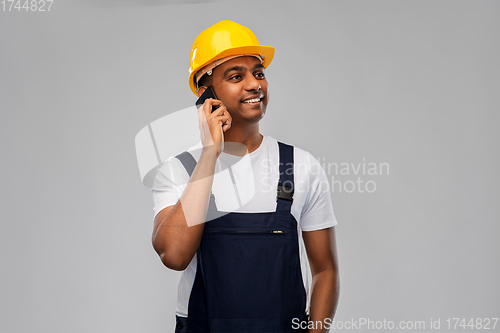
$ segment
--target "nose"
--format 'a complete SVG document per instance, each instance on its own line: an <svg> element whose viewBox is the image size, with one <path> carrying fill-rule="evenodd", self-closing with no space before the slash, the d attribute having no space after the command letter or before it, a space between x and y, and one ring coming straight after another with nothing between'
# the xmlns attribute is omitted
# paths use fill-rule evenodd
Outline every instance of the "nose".
<svg viewBox="0 0 500 333"><path fill-rule="evenodd" d="M261 90L261 85L259 80L252 75L248 77L246 81L245 89L249 91L252 90Z"/></svg>

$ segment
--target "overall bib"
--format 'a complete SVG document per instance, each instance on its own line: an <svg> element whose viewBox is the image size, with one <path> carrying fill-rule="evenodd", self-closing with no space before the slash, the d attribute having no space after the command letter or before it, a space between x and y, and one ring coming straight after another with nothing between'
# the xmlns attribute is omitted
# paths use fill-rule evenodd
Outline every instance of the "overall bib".
<svg viewBox="0 0 500 333"><path fill-rule="evenodd" d="M279 168L280 173L277 194L277 205L276 212L251 213L229 212L218 212L213 195L211 195L207 216L215 219L205 223L201 242L197 252L197 270L188 305L188 317L176 316L176 326L175 333L231 333L264 333L268 332L293 333L302 332L294 322L307 321L306 308L306 295L303 283L300 263L297 221L291 213L291 208L293 197L293 146L278 142L280 163ZM196 164L195 160L187 151L176 156L191 175Z"/></svg>

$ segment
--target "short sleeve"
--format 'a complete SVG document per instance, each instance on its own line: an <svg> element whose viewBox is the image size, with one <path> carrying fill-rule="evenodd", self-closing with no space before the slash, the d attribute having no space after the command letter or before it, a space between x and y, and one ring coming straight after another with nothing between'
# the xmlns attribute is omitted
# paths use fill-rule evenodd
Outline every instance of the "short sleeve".
<svg viewBox="0 0 500 333"><path fill-rule="evenodd" d="M308 191L301 214L300 223L301 229L304 231L310 231L328 228L337 225L337 221L335 216L331 199L330 186L326 175L323 168L316 158L309 153L309 168L307 176L308 186Z"/></svg>
<svg viewBox="0 0 500 333"><path fill-rule="evenodd" d="M176 157L170 157L163 163L157 171L153 184L152 191L154 207L153 206L154 218L163 209L170 206L175 205L181 196L189 180L189 176L182 164Z"/></svg>

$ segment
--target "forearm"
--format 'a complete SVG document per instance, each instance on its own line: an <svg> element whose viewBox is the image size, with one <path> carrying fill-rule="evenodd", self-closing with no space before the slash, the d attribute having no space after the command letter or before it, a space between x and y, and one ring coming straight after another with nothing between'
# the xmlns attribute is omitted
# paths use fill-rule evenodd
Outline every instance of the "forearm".
<svg viewBox="0 0 500 333"><path fill-rule="evenodd" d="M314 325L314 329L309 329L308 333L325 333L329 331L324 326L334 317L338 303L340 287L338 272L333 269L327 269L313 276L312 283L311 301L310 308L310 320ZM329 321L325 319L330 318ZM319 320L322 324L318 323ZM331 325L326 325L327 327Z"/></svg>
<svg viewBox="0 0 500 333"><path fill-rule="evenodd" d="M200 243L207 212L210 194L212 188L215 165L217 158L215 151L207 148L203 152L183 193L178 201L163 219L159 225L153 239L155 250L159 253L162 260L168 267L175 269L182 269L190 262L196 251Z"/></svg>

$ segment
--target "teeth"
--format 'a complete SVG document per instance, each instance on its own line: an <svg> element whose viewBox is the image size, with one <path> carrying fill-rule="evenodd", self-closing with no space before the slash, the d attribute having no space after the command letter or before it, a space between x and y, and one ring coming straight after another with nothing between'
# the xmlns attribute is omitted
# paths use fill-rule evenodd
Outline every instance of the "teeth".
<svg viewBox="0 0 500 333"><path fill-rule="evenodd" d="M244 103L248 103L259 102L260 100L260 98L253 98L255 99L245 100Z"/></svg>

